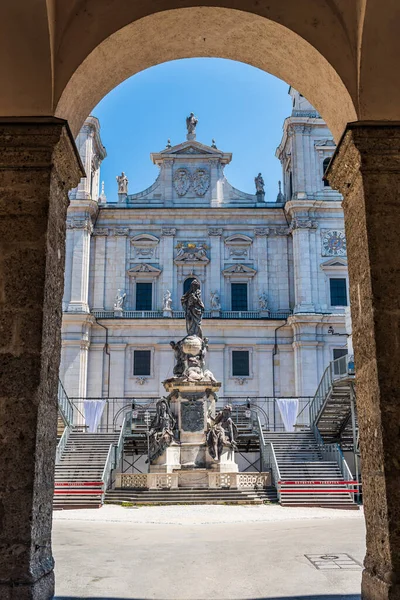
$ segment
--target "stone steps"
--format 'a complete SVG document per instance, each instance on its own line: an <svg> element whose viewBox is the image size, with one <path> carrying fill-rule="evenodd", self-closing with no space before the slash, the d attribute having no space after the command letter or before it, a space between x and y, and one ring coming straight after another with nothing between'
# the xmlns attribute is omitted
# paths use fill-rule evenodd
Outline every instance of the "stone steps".
<svg viewBox="0 0 400 600"><path fill-rule="evenodd" d="M265 502L277 502L276 490L272 486L263 490L244 490L224 489L182 488L167 490L133 490L121 489L109 490L106 494L105 503L112 504L122 504L124 501L132 504L164 505L185 504L261 504Z"/></svg>

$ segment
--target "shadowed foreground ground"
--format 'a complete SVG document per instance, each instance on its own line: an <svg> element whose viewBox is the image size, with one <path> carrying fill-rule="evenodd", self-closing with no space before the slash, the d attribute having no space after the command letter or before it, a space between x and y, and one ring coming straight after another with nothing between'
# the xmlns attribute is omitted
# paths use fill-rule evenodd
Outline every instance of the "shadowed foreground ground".
<svg viewBox="0 0 400 600"><path fill-rule="evenodd" d="M280 507L221 507L154 507L135 510L111 507L97 511L76 511L72 514L56 514L54 526L54 549L56 561L56 600L208 600L216 598L223 600L359 600L361 567L355 563L354 567L317 569L304 555L329 555L348 554L361 565L364 553L364 523L362 514L320 509L284 509Z"/></svg>

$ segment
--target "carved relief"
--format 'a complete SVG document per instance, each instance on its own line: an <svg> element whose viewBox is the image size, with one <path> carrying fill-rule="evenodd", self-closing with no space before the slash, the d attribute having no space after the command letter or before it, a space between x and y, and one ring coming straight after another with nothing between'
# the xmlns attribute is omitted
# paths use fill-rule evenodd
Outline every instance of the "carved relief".
<svg viewBox="0 0 400 600"><path fill-rule="evenodd" d="M175 257L175 263L208 263L209 261L206 250L209 248L205 243L193 242L179 242L176 247L177 249L177 253Z"/></svg>
<svg viewBox="0 0 400 600"><path fill-rule="evenodd" d="M223 232L223 228L210 228L208 231L208 235L211 236L222 236Z"/></svg>
<svg viewBox="0 0 400 600"><path fill-rule="evenodd" d="M174 172L173 179L173 184L176 191L179 196L184 196L187 192L190 186L191 181L190 174L188 170L183 168L179 168Z"/></svg>
<svg viewBox="0 0 400 600"><path fill-rule="evenodd" d="M204 196L209 188L210 182L210 176L208 172L204 169L197 169L192 176L192 182L193 188L198 196Z"/></svg>
<svg viewBox="0 0 400 600"><path fill-rule="evenodd" d="M203 401L196 401L192 402L188 401L189 402L181 402L181 426L184 431L195 432L202 431L204 428L204 416Z"/></svg>
<svg viewBox="0 0 400 600"><path fill-rule="evenodd" d="M316 229L318 225L316 220L305 218L303 218L295 217L292 221L290 226L291 230L302 229Z"/></svg>
<svg viewBox="0 0 400 600"><path fill-rule="evenodd" d="M177 231L176 228L170 228L166 227L168 228L162 228L162 235L165 236L175 236Z"/></svg>

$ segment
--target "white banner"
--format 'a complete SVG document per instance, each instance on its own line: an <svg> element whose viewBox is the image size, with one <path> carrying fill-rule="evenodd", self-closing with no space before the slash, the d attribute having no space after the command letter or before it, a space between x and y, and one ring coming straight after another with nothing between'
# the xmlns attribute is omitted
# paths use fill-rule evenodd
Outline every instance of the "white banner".
<svg viewBox="0 0 400 600"><path fill-rule="evenodd" d="M286 432L293 432L297 417L299 405L299 400L296 398L276 398L277 405L283 421Z"/></svg>
<svg viewBox="0 0 400 600"><path fill-rule="evenodd" d="M98 425L99 425L104 408L105 407L106 399L101 399L99 400L84 400L84 405L85 421L88 428L87 431L90 433L96 433Z"/></svg>

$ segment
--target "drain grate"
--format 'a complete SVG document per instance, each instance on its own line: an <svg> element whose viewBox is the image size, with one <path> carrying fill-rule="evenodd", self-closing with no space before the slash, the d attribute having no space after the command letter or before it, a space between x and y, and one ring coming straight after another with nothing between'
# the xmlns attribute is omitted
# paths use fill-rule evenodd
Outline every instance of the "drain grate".
<svg viewBox="0 0 400 600"><path fill-rule="evenodd" d="M311 563L316 569L321 570L339 570L337 569L346 570L361 570L362 566L352 557L345 553L337 553L333 554L325 554L319 555L315 554L309 555L304 555Z"/></svg>

